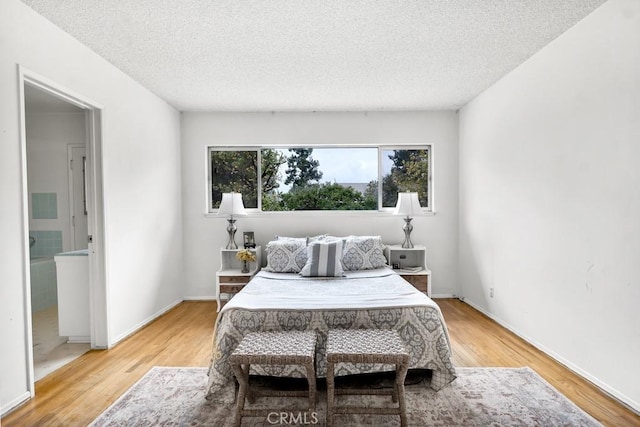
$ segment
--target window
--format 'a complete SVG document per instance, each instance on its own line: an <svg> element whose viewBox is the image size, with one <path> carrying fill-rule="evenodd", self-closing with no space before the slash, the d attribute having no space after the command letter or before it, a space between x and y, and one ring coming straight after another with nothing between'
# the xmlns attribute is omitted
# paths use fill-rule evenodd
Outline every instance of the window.
<svg viewBox="0 0 640 427"><path fill-rule="evenodd" d="M432 210L430 174L431 166L431 146L424 146L344 147L209 147L209 202L210 212L215 211L219 206L223 193L233 191L242 193L245 208L265 211L365 210L369 211L388 210L396 206L397 193L406 191L417 192L423 209Z"/></svg>
<svg viewBox="0 0 640 427"><path fill-rule="evenodd" d="M210 175L211 179L210 192L210 208L215 209L219 208L222 198L222 193L233 192L237 192L242 194L245 208L258 208L258 150L216 150L210 149Z"/></svg>
<svg viewBox="0 0 640 427"><path fill-rule="evenodd" d="M382 207L395 207L397 202L397 192L417 192L422 207L431 208L430 199L430 184L429 180L430 172L430 151L428 148L422 149L392 149L382 148Z"/></svg>

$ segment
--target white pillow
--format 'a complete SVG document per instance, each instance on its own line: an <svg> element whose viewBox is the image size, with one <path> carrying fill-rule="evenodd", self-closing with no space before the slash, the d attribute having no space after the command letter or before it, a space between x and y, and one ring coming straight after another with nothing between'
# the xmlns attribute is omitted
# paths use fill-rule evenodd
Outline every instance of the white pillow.
<svg viewBox="0 0 640 427"><path fill-rule="evenodd" d="M308 237L293 237L285 236L275 235L275 240L289 240L304 241L306 245L308 239L306 238Z"/></svg>
<svg viewBox="0 0 640 427"><path fill-rule="evenodd" d="M307 244L310 244L314 242L321 241L325 241L325 240L327 236L326 234L322 234L320 235L312 236L308 236L307 239Z"/></svg>

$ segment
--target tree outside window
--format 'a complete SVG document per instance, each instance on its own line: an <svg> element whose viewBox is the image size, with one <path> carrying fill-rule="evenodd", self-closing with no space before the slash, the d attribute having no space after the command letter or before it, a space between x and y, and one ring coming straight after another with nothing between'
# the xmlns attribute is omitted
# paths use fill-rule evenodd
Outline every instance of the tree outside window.
<svg viewBox="0 0 640 427"><path fill-rule="evenodd" d="M242 193L245 208L258 208L258 163L257 150L247 151L235 151L228 150L220 151L210 150L211 196L211 209L217 209L220 205L223 193L234 192Z"/></svg>
<svg viewBox="0 0 640 427"><path fill-rule="evenodd" d="M382 207L395 207L397 200L397 196L398 192L417 192L422 207L429 207L429 149L395 149L391 150L383 149L383 159L388 160L383 162L383 183L382 188L383 200Z"/></svg>
<svg viewBox="0 0 640 427"><path fill-rule="evenodd" d="M210 148L210 171L211 179L210 204L212 211L218 208L223 193L233 191L242 193L245 207L271 211L363 210L372 211L395 207L398 191L418 192L422 207L430 208L429 191L430 146L416 148L358 147L321 147L222 149Z"/></svg>

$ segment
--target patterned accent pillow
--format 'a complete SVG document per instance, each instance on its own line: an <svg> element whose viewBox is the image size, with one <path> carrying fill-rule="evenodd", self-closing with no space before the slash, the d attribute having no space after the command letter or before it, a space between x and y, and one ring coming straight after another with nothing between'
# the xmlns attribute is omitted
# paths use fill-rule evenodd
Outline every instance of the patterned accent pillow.
<svg viewBox="0 0 640 427"><path fill-rule="evenodd" d="M344 272L341 262L343 241L335 241L333 242L315 242L310 244L307 248L307 261L300 274L306 277L341 277Z"/></svg>
<svg viewBox="0 0 640 427"><path fill-rule="evenodd" d="M350 236L346 238L343 253L342 262L344 270L349 271L374 269L383 267L388 264L384 253L385 247L380 236Z"/></svg>
<svg viewBox="0 0 640 427"><path fill-rule="evenodd" d="M306 263L307 259L306 242L306 238L300 239L293 239L277 240L269 242L266 247L267 261L266 271L289 273L299 273Z"/></svg>

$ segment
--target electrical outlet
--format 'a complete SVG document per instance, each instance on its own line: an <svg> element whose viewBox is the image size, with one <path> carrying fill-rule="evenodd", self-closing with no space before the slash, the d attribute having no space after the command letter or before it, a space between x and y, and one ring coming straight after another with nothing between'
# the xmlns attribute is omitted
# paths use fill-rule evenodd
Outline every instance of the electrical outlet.
<svg viewBox="0 0 640 427"><path fill-rule="evenodd" d="M489 290L489 294L492 299L494 296L494 288L490 288Z"/></svg>

